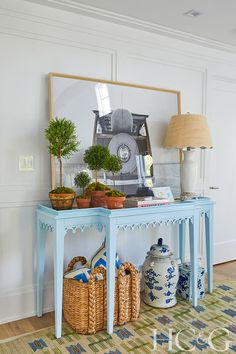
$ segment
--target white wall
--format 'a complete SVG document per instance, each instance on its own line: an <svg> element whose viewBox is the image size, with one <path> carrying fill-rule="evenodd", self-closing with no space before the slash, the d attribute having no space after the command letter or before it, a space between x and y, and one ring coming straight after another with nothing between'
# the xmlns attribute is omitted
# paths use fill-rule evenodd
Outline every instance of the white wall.
<svg viewBox="0 0 236 354"><path fill-rule="evenodd" d="M208 102L210 82L219 79L228 83L228 77L235 80L231 85L236 85L236 55L234 55L118 25L17 0L1 0L0 9L0 94L1 120L0 189L1 193L0 210L0 323L35 314L35 211L37 204L47 199L47 194L50 188L50 164L43 132L48 122L48 104L47 73L52 71L128 82L180 90L182 97L182 112L205 113L207 108L211 112L209 105L214 106L214 101ZM120 234L118 248L123 257L137 264L142 262L145 252L141 254L131 247L134 236L139 249L147 250L150 244L154 242L158 234L164 236L168 231L163 228L157 231L152 230L144 236L141 232L135 234ZM93 232L76 235L67 235L66 242L65 263L75 255L90 255L101 243L103 236ZM48 237L47 252L45 302L45 310L49 311L53 308L52 289L53 282L52 261L52 240ZM17 171L19 155L34 155L35 171L26 173ZM200 189L203 189L203 179L205 173L203 157L200 162ZM214 117L209 114L210 125L214 127ZM218 235L217 242L223 242L224 236ZM235 113L234 102L231 98L231 109ZM227 96L227 89L223 94ZM228 232L232 234L232 227Z"/></svg>

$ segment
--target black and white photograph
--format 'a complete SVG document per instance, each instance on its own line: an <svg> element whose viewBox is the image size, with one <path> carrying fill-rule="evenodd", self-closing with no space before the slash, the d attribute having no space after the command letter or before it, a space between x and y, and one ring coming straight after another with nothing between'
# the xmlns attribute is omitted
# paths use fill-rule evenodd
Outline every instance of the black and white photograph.
<svg viewBox="0 0 236 354"><path fill-rule="evenodd" d="M64 162L64 170L63 177L64 185L72 188L75 173L86 168L83 159L83 154L89 146L98 144L109 148L111 154L118 156L122 162L122 169L116 177L116 185L123 193L130 195L136 195L137 191L144 194L146 189L158 185L171 185L174 192L179 190L179 154L177 150L167 150L162 147L165 131L171 116L178 113L180 109L180 93L176 91L121 83L80 77L74 77L56 74L49 74L51 93L51 118L61 118L65 117L75 123L78 137L80 143L79 150L71 159ZM100 180L108 185L112 184L111 176L104 171L99 176ZM56 161L56 178L58 180L58 167Z"/></svg>

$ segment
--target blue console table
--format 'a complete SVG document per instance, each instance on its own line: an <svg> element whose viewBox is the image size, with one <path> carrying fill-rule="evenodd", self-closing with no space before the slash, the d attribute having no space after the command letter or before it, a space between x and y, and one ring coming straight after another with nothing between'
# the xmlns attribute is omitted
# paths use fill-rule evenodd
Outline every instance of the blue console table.
<svg viewBox="0 0 236 354"><path fill-rule="evenodd" d="M117 210L110 210L102 208L79 209L75 209L63 211L57 211L46 205L39 205L37 211L37 317L42 316L43 302L43 286L45 255L45 243L46 235L49 230L53 235L54 259L54 287L55 309L55 337L61 338L62 314L63 270L64 248L64 238L68 230L75 232L78 230L82 231L94 227L100 231L105 230L106 236L107 272L107 331L109 334L113 333L114 300L115 270L116 238L119 230L132 230L151 227L155 227L162 224L179 224L179 232L180 257L183 261L185 249L185 229L187 224L189 225L191 270L192 305L197 307L197 282L199 239L199 225L201 216L205 217L205 226L207 258L208 288L209 293L213 291L213 260L212 256L213 228L213 207L214 203L208 198L201 198L188 202L176 202L170 205L166 205L142 208L128 208Z"/></svg>

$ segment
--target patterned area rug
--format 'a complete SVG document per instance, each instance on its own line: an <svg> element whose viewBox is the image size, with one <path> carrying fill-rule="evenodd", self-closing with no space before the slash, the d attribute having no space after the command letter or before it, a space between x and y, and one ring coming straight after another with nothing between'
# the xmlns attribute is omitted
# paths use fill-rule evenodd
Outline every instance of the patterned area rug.
<svg viewBox="0 0 236 354"><path fill-rule="evenodd" d="M34 353L47 354L51 353L58 354L65 353L69 354L88 353L114 354L133 353L137 354L152 353L173 353L177 354L186 353L215 353L219 352L230 353L236 353L236 282L226 282L225 284L217 285L213 294L206 294L205 298L199 301L198 307L194 309L189 303L183 300L179 299L178 304L172 308L168 309L156 309L142 304L139 320L135 322L129 323L121 327L115 327L113 336L109 335L104 331L93 335L80 335L73 332L67 324L63 323L63 336L59 339L55 339L54 334L54 327L49 328L25 335L19 338L0 344L0 354L21 354Z"/></svg>

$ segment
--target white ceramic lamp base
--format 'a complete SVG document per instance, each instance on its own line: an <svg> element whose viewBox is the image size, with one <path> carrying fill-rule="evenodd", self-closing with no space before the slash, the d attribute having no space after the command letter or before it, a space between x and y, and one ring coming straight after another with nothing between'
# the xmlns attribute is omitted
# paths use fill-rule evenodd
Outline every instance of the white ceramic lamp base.
<svg viewBox="0 0 236 354"><path fill-rule="evenodd" d="M195 156L196 151L194 150L185 150L184 152L183 150L184 158L184 159L181 164L180 169L181 189L181 194L182 196L186 195L192 196L192 197L197 195L196 191L197 181L198 167Z"/></svg>

